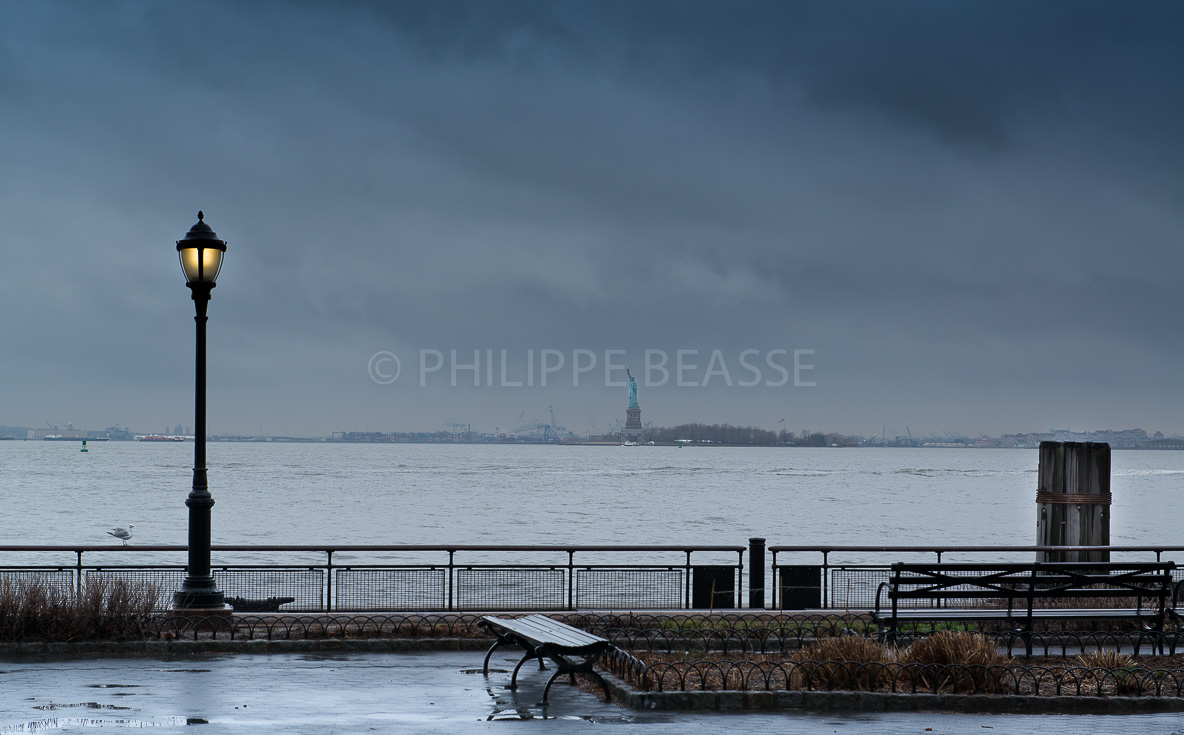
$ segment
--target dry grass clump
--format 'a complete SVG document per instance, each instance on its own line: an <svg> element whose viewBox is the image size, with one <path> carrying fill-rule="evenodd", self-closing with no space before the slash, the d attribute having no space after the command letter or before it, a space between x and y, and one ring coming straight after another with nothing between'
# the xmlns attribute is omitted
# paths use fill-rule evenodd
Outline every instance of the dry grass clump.
<svg viewBox="0 0 1184 735"><path fill-rule="evenodd" d="M962 631L943 631L919 639L898 654L898 661L904 665L914 664L924 668L918 675L927 686L950 687L956 689L974 689L984 692L996 692L1003 689L1002 680L1012 660L1000 653L996 643L986 636L977 633Z"/></svg>
<svg viewBox="0 0 1184 735"><path fill-rule="evenodd" d="M902 663L932 664L941 665L979 665L983 666L1006 665L1010 663L1010 659L999 652L997 644L985 635L964 631L942 631L918 639L902 652L900 659Z"/></svg>
<svg viewBox="0 0 1184 735"><path fill-rule="evenodd" d="M823 638L791 655L787 661L794 663L789 684L790 688L838 689L872 691L890 686L894 678L899 682L917 680L926 690L931 688L958 691L998 692L1008 688L1004 685L1012 660L999 652L995 643L985 635L961 631L944 631L923 638L902 649L865 637L853 635Z"/></svg>
<svg viewBox="0 0 1184 735"><path fill-rule="evenodd" d="M996 692L1004 688L1002 683L1012 659L1001 654L993 641L985 635L962 631L943 631L920 639L907 648L899 649L871 639L859 636L845 636L820 639L816 644L799 650L790 659L798 664L792 676L791 687L801 688L807 685L856 690L873 690L883 685L905 668L927 687L967 691Z"/></svg>
<svg viewBox="0 0 1184 735"><path fill-rule="evenodd" d="M1133 658L1114 650L1098 650L1087 654L1080 654L1074 659L1075 665L1091 671L1078 673L1078 678L1099 678L1099 686L1103 685L1105 679L1112 679L1117 693L1124 694L1140 694L1140 685L1135 670L1139 666Z"/></svg>
<svg viewBox="0 0 1184 735"><path fill-rule="evenodd" d="M813 645L800 649L791 656L790 660L798 664L793 671L790 684L792 688L818 687L872 691L889 676L887 666L895 661L897 654L895 648L880 642L860 636L840 636L823 638Z"/></svg>
<svg viewBox="0 0 1184 735"><path fill-rule="evenodd" d="M1086 654L1081 654L1075 657L1074 662L1079 666L1085 668L1118 669L1135 667L1136 663L1132 657L1114 650L1097 650Z"/></svg>
<svg viewBox="0 0 1184 735"><path fill-rule="evenodd" d="M0 641L44 640L57 641L85 638L124 637L140 633L145 618L151 616L160 603L161 593L156 585L118 580L91 580L79 591L67 586L52 585L41 579L22 579L0 578Z"/></svg>

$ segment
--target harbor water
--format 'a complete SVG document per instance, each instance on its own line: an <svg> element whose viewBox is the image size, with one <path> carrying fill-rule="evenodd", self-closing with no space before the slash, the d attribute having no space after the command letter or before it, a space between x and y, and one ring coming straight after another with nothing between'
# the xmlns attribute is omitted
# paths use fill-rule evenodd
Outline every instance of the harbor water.
<svg viewBox="0 0 1184 735"><path fill-rule="evenodd" d="M1036 450L769 448L291 443L209 443L209 484L214 497L213 540L214 544L745 544L750 536L765 537L770 545L834 545L1033 544L1035 539ZM193 449L192 443L92 442L84 454L74 442L0 442L0 492L7 521L0 525L0 545L86 545L115 543L106 530L135 523L133 544L185 544ZM1182 544L1184 452L1118 451L1113 453L1112 544Z"/></svg>

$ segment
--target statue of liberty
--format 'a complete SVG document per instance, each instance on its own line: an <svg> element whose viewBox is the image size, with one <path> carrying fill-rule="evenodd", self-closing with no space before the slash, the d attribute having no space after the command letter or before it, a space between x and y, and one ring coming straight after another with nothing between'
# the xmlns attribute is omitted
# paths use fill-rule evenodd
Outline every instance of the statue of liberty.
<svg viewBox="0 0 1184 735"><path fill-rule="evenodd" d="M636 381L631 374L628 367L626 369L629 382L629 401L628 408L635 408L639 407L637 400L637 385Z"/></svg>

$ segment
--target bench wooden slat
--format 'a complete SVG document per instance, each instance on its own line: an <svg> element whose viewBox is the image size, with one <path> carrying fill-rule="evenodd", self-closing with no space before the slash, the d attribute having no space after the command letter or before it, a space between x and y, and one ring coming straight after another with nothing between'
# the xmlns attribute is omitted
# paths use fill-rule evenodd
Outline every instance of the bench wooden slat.
<svg viewBox="0 0 1184 735"><path fill-rule="evenodd" d="M483 620L489 621L492 626L511 631L525 638L536 646L548 643L562 647L581 648L602 643L608 643L606 639L595 636L542 616L532 616L516 619L503 619L486 616Z"/></svg>

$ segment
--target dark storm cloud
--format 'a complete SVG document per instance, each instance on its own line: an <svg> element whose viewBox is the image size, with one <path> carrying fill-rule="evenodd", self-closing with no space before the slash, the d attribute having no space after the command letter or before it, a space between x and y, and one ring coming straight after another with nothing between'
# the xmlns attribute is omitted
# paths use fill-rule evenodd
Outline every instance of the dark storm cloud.
<svg viewBox="0 0 1184 735"><path fill-rule="evenodd" d="M1124 101L1145 103L1125 111L1139 115L1169 105L1179 111L1180 99L1157 99L1181 54L1176 34L1184 21L1184 12L1174 3L1144 3L1133 9L1114 2L1043 4L1020 2L921 2L766 3L619 2L589 3L375 3L371 11L405 34L407 41L428 58L525 66L551 65L656 80L676 89L730 73L750 73L777 85L796 86L814 104L880 113L903 123L917 125L949 141L973 144L1002 144L1010 122L1026 108L1072 104L1076 95L1094 96L1098 111Z"/></svg>
<svg viewBox="0 0 1184 735"><path fill-rule="evenodd" d="M456 391L376 386L365 377L366 359L391 348L413 363L417 349L629 349L632 362L646 349L816 348L818 388L793 392L649 389L646 415L661 423L695 419L758 422L765 411L850 431L895 415L919 425L971 414L1014 430L1079 421L1152 424L1171 431L1178 404L1155 393L1179 368L1179 233L1184 217L1182 10L1176 4L888 3L254 3L43 4L0 10L1 205L20 278L0 299L5 311L38 316L6 323L4 375L29 390L0 408L0 423L39 423L39 412L174 423L185 415L190 349L184 294L170 250L201 206L231 247L212 309L212 415L233 431L280 419L310 429L430 427L452 413L488 429L530 406L552 404L602 427L620 413L617 389ZM80 361L88 367L81 386L59 389ZM1071 403L1091 391L1105 396L1087 410Z"/></svg>

